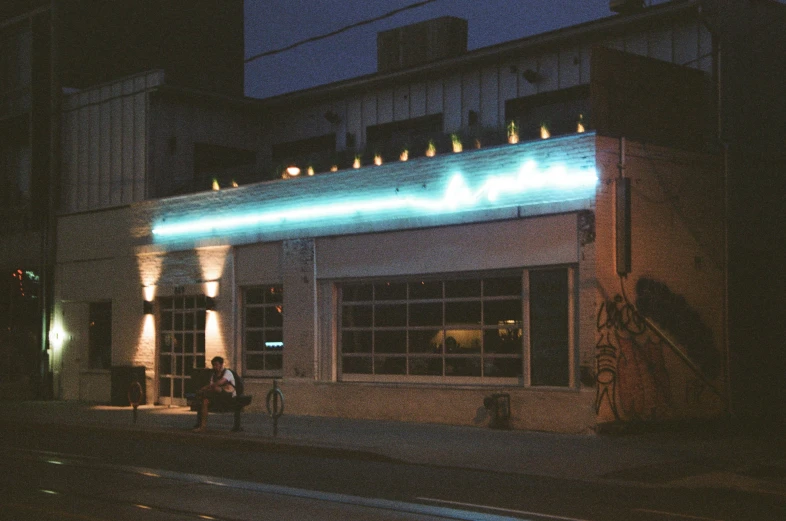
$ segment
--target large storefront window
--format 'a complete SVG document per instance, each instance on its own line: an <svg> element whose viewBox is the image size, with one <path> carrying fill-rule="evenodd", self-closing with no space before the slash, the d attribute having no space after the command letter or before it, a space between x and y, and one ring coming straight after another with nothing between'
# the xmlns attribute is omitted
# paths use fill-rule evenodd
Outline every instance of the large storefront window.
<svg viewBox="0 0 786 521"><path fill-rule="evenodd" d="M561 268L553 270L502 272L479 276L456 275L438 278L414 278L342 283L339 287L341 376L344 380L473 381L526 381L532 385L569 386L569 305L568 270ZM525 379L525 368L529 368L529 378Z"/></svg>
<svg viewBox="0 0 786 521"><path fill-rule="evenodd" d="M281 285L247 287L244 292L244 373L253 375L272 376L280 376L283 365L283 290Z"/></svg>
<svg viewBox="0 0 786 521"><path fill-rule="evenodd" d="M185 399L186 382L195 368L205 368L205 339L206 303L204 295L197 296L179 296L158 299L160 313L159 320L160 341L159 346L159 394L162 403L178 403Z"/></svg>

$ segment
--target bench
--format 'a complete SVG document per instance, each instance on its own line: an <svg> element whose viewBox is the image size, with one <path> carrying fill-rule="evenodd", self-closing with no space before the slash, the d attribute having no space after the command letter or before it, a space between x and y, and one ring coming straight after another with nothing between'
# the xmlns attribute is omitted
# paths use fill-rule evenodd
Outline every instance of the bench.
<svg viewBox="0 0 786 521"><path fill-rule="evenodd" d="M234 414L234 420L232 432L237 432L242 431L241 420L241 414L244 408L249 405L252 401L253 396L243 393L244 388L242 379L234 370L230 369L235 377L237 395L233 397L230 403L215 403L211 402L208 411L216 413L223 413L230 412ZM199 389L210 381L210 377L212 370L208 369L194 371L191 375L191 389ZM201 405L196 399L197 392L193 391L190 392L186 391L185 397L192 411L198 411Z"/></svg>

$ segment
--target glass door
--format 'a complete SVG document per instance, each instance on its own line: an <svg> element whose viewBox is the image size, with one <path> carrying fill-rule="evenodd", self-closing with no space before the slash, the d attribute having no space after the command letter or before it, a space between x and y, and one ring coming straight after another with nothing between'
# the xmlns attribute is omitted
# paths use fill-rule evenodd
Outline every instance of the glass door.
<svg viewBox="0 0 786 521"><path fill-rule="evenodd" d="M193 369L205 367L205 325L206 319L205 296L180 296L159 298L159 340L158 344L159 403L165 404L186 405L185 395Z"/></svg>

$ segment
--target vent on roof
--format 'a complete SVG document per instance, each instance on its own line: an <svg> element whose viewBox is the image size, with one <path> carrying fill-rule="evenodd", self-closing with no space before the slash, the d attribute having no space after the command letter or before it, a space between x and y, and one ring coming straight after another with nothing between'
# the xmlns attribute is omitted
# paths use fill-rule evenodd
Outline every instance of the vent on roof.
<svg viewBox="0 0 786 521"><path fill-rule="evenodd" d="M609 5L611 11L621 14L628 14L645 9L644 0L610 0Z"/></svg>
<svg viewBox="0 0 786 521"><path fill-rule="evenodd" d="M467 35L468 25L466 20L454 17L441 17L434 19L386 31L378 32L377 39L378 71L383 72L407 68L440 59L457 56L467 52Z"/></svg>

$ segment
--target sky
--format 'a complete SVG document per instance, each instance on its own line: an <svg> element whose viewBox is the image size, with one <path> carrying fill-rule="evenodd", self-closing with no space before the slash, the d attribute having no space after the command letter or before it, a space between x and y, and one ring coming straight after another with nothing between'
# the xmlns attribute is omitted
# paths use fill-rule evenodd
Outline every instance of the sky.
<svg viewBox="0 0 786 521"><path fill-rule="evenodd" d="M472 50L491 45L614 15L609 8L609 0L433 0L425 5L404 11L388 18L355 28L331 37L303 45L294 49L247 62L245 74L245 95L251 97L264 98L376 72L376 36L377 32L442 16L453 16L468 19L468 49ZM245 53L247 58L263 52L282 48L302 40L317 36L418 3L423 0L245 0ZM662 4L664 0L645 0L648 5Z"/></svg>

